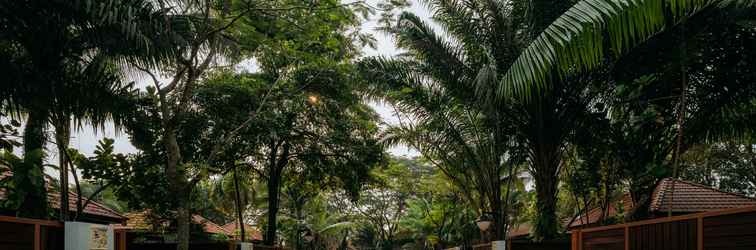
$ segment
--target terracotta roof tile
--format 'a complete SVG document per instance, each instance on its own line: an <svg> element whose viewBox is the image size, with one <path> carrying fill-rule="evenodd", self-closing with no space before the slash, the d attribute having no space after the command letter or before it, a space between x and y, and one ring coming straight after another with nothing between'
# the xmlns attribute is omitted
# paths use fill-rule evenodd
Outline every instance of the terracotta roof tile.
<svg viewBox="0 0 756 250"><path fill-rule="evenodd" d="M128 219L127 224L120 226L116 226L115 229L139 230L143 230L147 231L152 229L153 227L152 225L154 221L149 217L150 215L147 210L139 212L134 212L126 213L125 215Z"/></svg>
<svg viewBox="0 0 756 250"><path fill-rule="evenodd" d="M95 201L92 201L83 208L83 213L93 215L105 217L119 221L125 221L127 218L116 211L107 207L106 206ZM48 201L51 208L56 209L60 209L60 193L55 191L48 191ZM77 212L77 204L78 195L74 192L69 192L68 199L69 211L73 212ZM82 205L86 203L88 199L83 197L82 201Z"/></svg>
<svg viewBox="0 0 756 250"><path fill-rule="evenodd" d="M689 213L702 212L756 205L756 198L753 198L738 194L726 192L711 187L682 180L674 181L675 185L674 195L671 188L674 179L666 178L659 183L652 194L650 207L650 211L664 213L669 211L670 204L672 204L673 213ZM578 216L576 220L566 226L569 228L583 226L597 223L601 218L601 208L594 208L584 215ZM633 204L629 193L623 196L624 211L628 211L632 210ZM611 217L617 214L614 204L610 204L608 210L608 216Z"/></svg>
<svg viewBox="0 0 756 250"><path fill-rule="evenodd" d="M194 223L203 225L204 232L218 234L231 235L233 234L222 227L211 221L199 215L193 215L192 219Z"/></svg>
<svg viewBox="0 0 756 250"><path fill-rule="evenodd" d="M126 217L102 204L92 200L87 206L83 208L83 213L89 215L93 215L108 218L113 220L116 222L123 222L126 218ZM54 190L48 186L47 191L47 197L49 206L54 209L60 209L60 193ZM78 195L74 192L69 192L68 198L69 202L69 211L74 214L77 210L77 203ZM12 172L7 168L0 166L0 179L5 179L13 176ZM5 191L7 190L0 189L0 199L5 199ZM88 199L83 197L82 204L86 203Z"/></svg>
<svg viewBox="0 0 756 250"><path fill-rule="evenodd" d="M153 225L156 223L161 223L166 220L158 218L152 215L149 210L143 210L145 211L127 213L128 221L125 226L118 226L114 229L127 230L140 230L149 231L160 225ZM232 234L224 228L213 222L199 215L193 215L191 223L203 225L203 231L207 233L220 234L231 236Z"/></svg>
<svg viewBox="0 0 756 250"><path fill-rule="evenodd" d="M251 225L246 224L244 225L245 233L247 236L247 240L262 240L262 236L261 232ZM238 237L241 231L237 231L238 225L238 224L234 222L224 225L223 227L226 231L232 234L233 236Z"/></svg>
<svg viewBox="0 0 756 250"><path fill-rule="evenodd" d="M588 213L578 216L571 224L569 220L564 222L567 226L569 228L597 223L602 217L602 208L592 208ZM633 203L630 195L626 193L623 196L621 202L623 205L623 211L627 212L633 209ZM607 211L607 217L611 217L616 216L618 212L614 204L609 204Z"/></svg>
<svg viewBox="0 0 756 250"><path fill-rule="evenodd" d="M738 194L726 192L702 185L682 180L673 181L670 177L661 181L657 186L652 196L650 207L651 211L668 212L671 205L674 212L702 212L739 207L756 205L756 199ZM674 182L674 191L671 189Z"/></svg>
<svg viewBox="0 0 756 250"><path fill-rule="evenodd" d="M508 238L517 238L522 236L526 236L530 234L531 225L527 223L523 223L523 224L518 225L514 228L512 228L508 231L507 236L508 234Z"/></svg>

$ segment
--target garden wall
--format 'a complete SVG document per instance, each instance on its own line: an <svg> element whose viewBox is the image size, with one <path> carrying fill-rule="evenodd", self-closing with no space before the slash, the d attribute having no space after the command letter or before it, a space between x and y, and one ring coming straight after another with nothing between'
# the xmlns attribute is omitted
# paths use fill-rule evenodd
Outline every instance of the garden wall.
<svg viewBox="0 0 756 250"><path fill-rule="evenodd" d="M756 249L756 206L732 209L649 220L624 224L578 230L572 231L572 250L617 250L621 249L630 250L718 250L722 249L741 250L749 250Z"/></svg>
<svg viewBox="0 0 756 250"><path fill-rule="evenodd" d="M0 249L27 250L63 250L63 242L64 236L63 225L57 221L53 221L29 219L5 216L0 216Z"/></svg>

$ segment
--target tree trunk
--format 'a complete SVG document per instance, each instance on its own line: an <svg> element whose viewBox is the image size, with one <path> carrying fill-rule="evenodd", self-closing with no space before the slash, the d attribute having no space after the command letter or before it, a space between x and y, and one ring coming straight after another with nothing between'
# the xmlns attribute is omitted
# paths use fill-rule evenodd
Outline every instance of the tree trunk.
<svg viewBox="0 0 756 250"><path fill-rule="evenodd" d="M46 136L45 132L49 113L45 110L30 110L24 130L23 134L24 164L13 168L14 178L19 196L20 200L19 208L17 214L22 217L35 218L47 218L47 199L43 165L44 159L44 148L46 141Z"/></svg>
<svg viewBox="0 0 756 250"><path fill-rule="evenodd" d="M299 250L304 249L304 245L302 241L302 237L300 231L303 230L301 223L303 219L302 207L299 199L298 198L295 202L295 216L298 224L297 227L297 232L295 236L296 238L296 247L295 249ZM304 228L305 231L308 228Z"/></svg>
<svg viewBox="0 0 756 250"><path fill-rule="evenodd" d="M558 180L558 176L556 172L558 168L558 160L548 159L537 159L534 161L537 172L534 177L535 181L536 197L536 207L537 213L535 225L535 240L549 240L558 237L558 228L556 212L556 199Z"/></svg>
<svg viewBox="0 0 756 250"><path fill-rule="evenodd" d="M236 202L238 220L239 224L240 238L243 243L246 239L243 215L242 203L241 199L239 182L238 181L238 172L236 167L234 167L234 181Z"/></svg>
<svg viewBox="0 0 756 250"><path fill-rule="evenodd" d="M277 222L277 215L279 208L279 202L280 182L281 176L279 172L275 170L271 174L268 181L267 185L268 189L268 218L266 232L264 239L266 245L270 245L271 246L275 245L276 240Z"/></svg>
<svg viewBox="0 0 756 250"><path fill-rule="evenodd" d="M503 240L507 237L504 236L505 226L502 208L502 201L500 189L500 181L494 181L495 185L493 185L494 187L498 186L499 187L492 190L492 197L491 206L493 214L493 227L491 232L492 236L490 240L494 241ZM498 175L496 178L499 179Z"/></svg>
<svg viewBox="0 0 756 250"><path fill-rule="evenodd" d="M290 150L290 145L288 142L284 142L282 148L281 154L277 155L277 146L271 148L271 153L269 158L270 164L269 166L270 170L270 174L267 185L268 187L268 225L264 239L264 243L274 246L276 242L277 220L277 215L279 208L279 201L281 184L281 180L284 168L288 165Z"/></svg>
<svg viewBox="0 0 756 250"><path fill-rule="evenodd" d="M190 221L191 217L189 191L187 178L180 161L181 161L180 149L177 142L176 131L171 125L166 122L164 124L165 132L163 142L167 152L166 167L166 174L168 178L169 188L175 196L177 204L177 250L188 250L190 238Z"/></svg>
<svg viewBox="0 0 756 250"><path fill-rule="evenodd" d="M68 162L69 162L67 150L70 139L70 121L69 117L61 112L56 115L54 121L56 143L57 145L59 160L59 165L60 195L60 211L59 220L66 221L69 219L69 191L68 172L69 174ZM80 193L78 199L82 199ZM80 213L77 206L77 214Z"/></svg>
<svg viewBox="0 0 756 250"><path fill-rule="evenodd" d="M178 201L179 206L177 209L177 250L189 250L190 235L191 213L188 203L189 203L189 199L182 194L179 195L183 197L181 197L179 203Z"/></svg>

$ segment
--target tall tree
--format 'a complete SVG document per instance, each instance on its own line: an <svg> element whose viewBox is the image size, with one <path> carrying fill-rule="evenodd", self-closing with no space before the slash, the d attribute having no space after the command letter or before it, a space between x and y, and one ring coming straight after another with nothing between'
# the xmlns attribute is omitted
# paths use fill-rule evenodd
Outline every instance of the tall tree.
<svg viewBox="0 0 756 250"><path fill-rule="evenodd" d="M165 153L164 167L170 189L176 201L179 239L178 250L188 249L188 236L190 213L190 194L195 184L206 177L205 167L215 165L218 156L231 141L238 139L238 132L249 126L257 114L252 113L246 120L228 133L212 140L215 144L199 161L191 162L191 156L183 155L179 141L180 129L187 114L191 112L191 99L206 73L220 62L236 62L237 56L256 56L262 67L275 66L264 70L287 76L290 70L287 66L267 63L275 57L281 60L291 59L284 52L310 49L315 50L335 47L341 52L348 54L351 47L335 41L334 36L351 41L352 36L345 36L346 28L356 20L351 8L363 6L359 3L343 4L337 1L321 1L309 3L298 1L226 1L220 2L209 0L199 1L189 0L183 1L158 2L170 8L170 15L184 16L193 35L184 37L177 45L182 52L169 63L171 78L166 82L161 81L153 68L140 68L153 79L156 90L150 93L155 97L160 122L161 146ZM241 53L232 53L232 48L239 48ZM264 56L265 51L274 51L269 57Z"/></svg>
<svg viewBox="0 0 756 250"><path fill-rule="evenodd" d="M24 154L38 154L43 151L46 140L45 132L49 123L55 124L60 161L62 190L62 205L67 208L67 159L65 155L67 148L71 117L78 119L87 119L97 125L101 125L111 112L100 113L110 107L104 103L90 103L86 101L106 101L102 95L82 98L81 94L96 93L117 93L122 88L112 65L113 58L126 59L136 59L146 63L151 58L158 57L160 49L141 37L154 31L154 24L162 22L161 14L149 1L131 0L99 2L91 1L40 1L31 0L4 2L0 8L3 16L0 21L5 30L0 38L3 42L3 64L11 77L8 85L3 87L2 102L8 102L13 111L21 106L28 117L24 131ZM45 217L44 209L46 205L42 175L29 172L41 172L43 157L39 157L28 165L33 169L19 168L14 170L20 181L26 178L35 178L30 182L38 184L29 186L20 211L28 216ZM60 218L65 219L67 210L63 209ZM156 36L161 32L155 32L149 36ZM80 91L84 89L97 91Z"/></svg>
<svg viewBox="0 0 756 250"><path fill-rule="evenodd" d="M472 164L468 169L485 168L474 172L485 177L501 176L506 161L528 159L530 172L536 183L538 216L535 225L537 238L554 238L557 232L556 196L561 166L561 152L572 132L583 120L593 93L585 91L588 83L602 79L597 75L583 75L561 78L562 82L547 94L532 98L532 102L496 96L491 90L496 89L504 74L533 36L570 6L570 1L536 1L529 9L526 1L428 1L435 20L443 29L445 36L440 35L429 25L413 14L405 13L400 15L396 25L388 27L388 31L394 33L400 46L411 51L404 58L386 63L377 60L365 68L373 71L382 70L376 74L378 81L395 82L406 81L406 96L416 95L419 100L427 101L437 99L436 109L411 118L422 120L434 117L426 113L436 113L437 119L446 119L450 122L439 120L435 124L448 127L459 126L456 131L444 136L428 136L435 139L452 138L459 144L472 144L460 147L462 153L469 155L478 150L479 159L459 161L456 165ZM496 239L504 237L500 203L491 200L491 204L499 208L494 209ZM486 188L492 197L501 197L501 180L490 180ZM427 88L423 94L412 93L420 88ZM445 131L438 128L425 128L424 131ZM433 145L446 145L436 141ZM443 114L456 109L455 113Z"/></svg>

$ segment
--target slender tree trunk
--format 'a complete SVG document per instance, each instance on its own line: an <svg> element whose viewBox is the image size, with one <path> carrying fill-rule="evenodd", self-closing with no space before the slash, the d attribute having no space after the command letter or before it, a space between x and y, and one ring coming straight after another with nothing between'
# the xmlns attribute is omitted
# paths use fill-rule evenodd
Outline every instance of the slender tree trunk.
<svg viewBox="0 0 756 250"><path fill-rule="evenodd" d="M502 240L506 238L503 234L505 230L504 229L505 224L504 223L502 207L502 201L500 189L500 181L497 180L492 183L495 183L494 187L498 186L499 187L492 190L492 202L491 206L493 211L493 221L492 236L490 240L495 241ZM495 178L499 179L498 175Z"/></svg>
<svg viewBox="0 0 756 250"><path fill-rule="evenodd" d="M68 174L69 172L68 165L69 160L67 151L70 139L70 120L68 116L62 112L58 112L55 116L54 122L56 143L57 145L59 160L59 165L60 197L60 207L59 220L66 221L69 219L69 190Z"/></svg>
<svg viewBox="0 0 756 250"><path fill-rule="evenodd" d="M20 205L17 213L19 216L33 218L47 218L47 199L43 165L44 159L44 148L46 141L46 130L49 112L45 110L30 110L23 134L24 164L13 169L14 175L20 198Z"/></svg>
<svg viewBox="0 0 756 250"><path fill-rule="evenodd" d="M246 238L245 237L245 231L243 214L241 197L240 192L240 188L238 178L238 174L237 167L234 167L234 181L236 202L237 213L239 225L240 234L240 238L242 242L244 242Z"/></svg>
<svg viewBox="0 0 756 250"><path fill-rule="evenodd" d="M267 185L268 187L268 225L264 239L264 243L274 246L276 242L277 222L277 215L279 208L279 201L281 184L281 180L284 168L288 165L290 150L290 144L284 141L280 155L277 152L278 147L272 147L269 159L271 161L269 166L270 170L270 174Z"/></svg>
<svg viewBox="0 0 756 250"><path fill-rule="evenodd" d="M297 227L298 229L296 236L295 234L296 240L296 249L299 250L304 249L304 245L302 241L302 237L299 230L301 230L301 222L303 219L302 206L299 199L297 199L295 203L295 214L298 225Z"/></svg>
<svg viewBox="0 0 756 250"><path fill-rule="evenodd" d="M83 208L88 204L82 204L82 197L83 197L79 180L78 175L75 168L73 164L69 161L69 169L72 174L74 181L76 191L78 198L77 196L76 205L76 214L74 219L76 220L80 217L83 212ZM88 197L87 203L89 203L94 196L94 195L89 198ZM96 191L95 194L97 193Z"/></svg>
<svg viewBox="0 0 756 250"><path fill-rule="evenodd" d="M277 221L277 215L279 208L279 204L280 182L281 176L276 169L271 174L267 184L268 190L268 218L266 232L264 239L266 245L274 246L276 242Z"/></svg>
<svg viewBox="0 0 756 250"><path fill-rule="evenodd" d="M507 235L511 226L509 222L509 207L511 204L510 196L511 192L512 184L515 178L516 178L515 173L515 166L509 166L509 171L508 178L506 186L506 191L504 196L503 219L503 224L504 226L503 231L504 239L507 239Z"/></svg>

